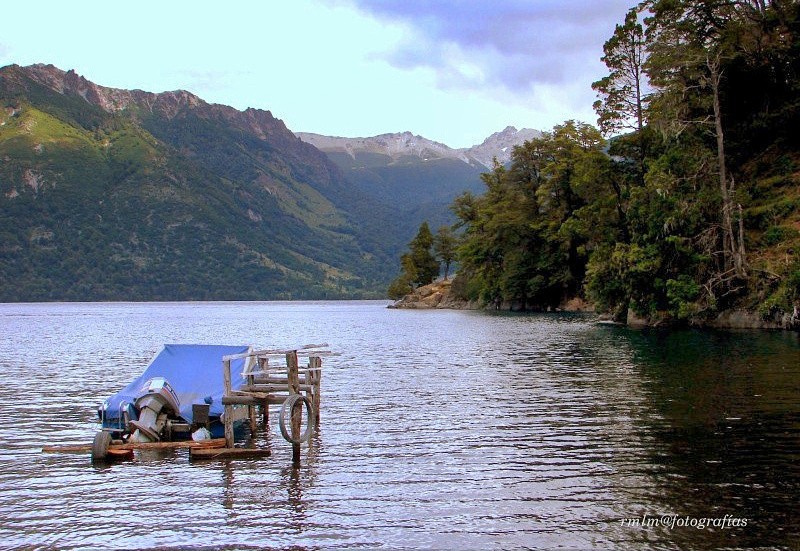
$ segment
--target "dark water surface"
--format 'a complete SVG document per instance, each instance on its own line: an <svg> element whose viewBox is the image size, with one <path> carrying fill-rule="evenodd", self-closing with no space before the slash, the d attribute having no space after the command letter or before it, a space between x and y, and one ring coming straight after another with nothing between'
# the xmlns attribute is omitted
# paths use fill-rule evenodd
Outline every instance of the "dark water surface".
<svg viewBox="0 0 800 551"><path fill-rule="evenodd" d="M476 312L387 310L384 302L309 302L297 303L63 304L0 305L0 547L60 548L348 548L473 549L550 548L627 549L800 548L800 342L794 333L641 332L595 325L590 317L564 315L507 315ZM138 453L134 462L94 468L86 454L42 454L43 444L91 442L97 405L140 373L163 343L249 344L281 348L325 341L343 355L325 361L322 385L322 423L298 470L291 466L291 449L275 428L259 444L271 446L273 457L250 461L190 463L186 451ZM728 527L697 526L708 519L728 519ZM626 519L636 519L647 526L632 526Z"/></svg>

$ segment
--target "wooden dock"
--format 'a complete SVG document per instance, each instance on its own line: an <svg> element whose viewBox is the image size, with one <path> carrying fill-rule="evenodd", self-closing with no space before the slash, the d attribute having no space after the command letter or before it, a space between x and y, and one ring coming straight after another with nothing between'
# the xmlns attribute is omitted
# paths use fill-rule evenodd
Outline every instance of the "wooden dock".
<svg viewBox="0 0 800 551"><path fill-rule="evenodd" d="M224 438L199 441L188 440L180 441L138 442L112 443L107 450L109 459L132 459L133 450L144 450L189 448L191 459L227 459L265 457L270 455L270 449L236 447L234 440L234 423L239 420L248 420L252 437L256 435L258 414L262 417L265 430L269 430L269 405L281 405L279 421L281 435L292 445L294 464L299 463L301 444L309 441L320 421L322 357L335 355L327 349L327 344L304 346L290 350L262 350L222 357L224 392L222 399L224 431ZM49 445L41 450L46 453L84 453L93 451L93 444ZM244 371L240 374L244 381L237 389L233 389L231 367L233 361L244 359ZM300 358L306 359L306 364L300 368Z"/></svg>
<svg viewBox="0 0 800 551"><path fill-rule="evenodd" d="M246 406L251 430L255 436L257 414L260 409L265 429L269 428L269 405L281 405L280 426L283 437L293 445L293 462L300 462L300 445L310 439L315 427L319 426L320 417L322 365L322 357L332 355L326 344L305 346L291 350L264 350L223 357L224 394L222 400L224 406L225 450L220 451L219 457L224 457L227 450L233 455L239 454L234 446L234 431L235 407ZM232 389L231 361L245 358L245 369L242 375L246 382L239 390ZM298 357L307 357L307 365L301 369ZM306 430L301 432L304 410ZM279 365L276 360L285 359L285 366ZM289 428L285 428L288 420Z"/></svg>

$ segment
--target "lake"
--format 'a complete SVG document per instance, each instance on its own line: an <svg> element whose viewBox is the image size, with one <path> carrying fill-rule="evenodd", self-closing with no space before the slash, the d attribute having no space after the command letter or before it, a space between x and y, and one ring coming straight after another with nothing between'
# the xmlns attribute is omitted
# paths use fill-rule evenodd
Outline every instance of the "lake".
<svg viewBox="0 0 800 551"><path fill-rule="evenodd" d="M335 549L339 548L474 549L553 548L606 549L692 549L773 547L798 550L800 529L800 343L797 332L638 331L596 324L591 316L562 314L527 315L489 312L388 310L386 301L351 302L0 304L0 547L115 549L126 548ZM140 373L164 343L252 344L258 347L287 348L325 341L341 355L323 360L321 424L297 469L291 465L291 446L280 437L274 411L271 431L257 443L271 448L272 457L256 460L189 462L187 450L138 452L134 461L93 467L87 454L43 454L44 444L90 442L97 428L96 407Z"/></svg>

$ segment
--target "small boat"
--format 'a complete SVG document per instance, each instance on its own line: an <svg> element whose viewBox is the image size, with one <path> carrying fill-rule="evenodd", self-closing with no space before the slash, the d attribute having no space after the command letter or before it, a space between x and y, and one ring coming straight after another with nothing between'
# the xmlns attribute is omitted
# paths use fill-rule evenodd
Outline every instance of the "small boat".
<svg viewBox="0 0 800 551"><path fill-rule="evenodd" d="M224 385L222 363L225 356L243 355L252 352L251 346L169 344L153 359L143 373L125 387L104 401L97 410L102 429L96 434L92 447L92 458L98 460L109 458L109 447L114 440L138 442L152 442L220 437L224 434L223 403ZM250 369L251 357L231 361L231 389L237 390L247 383L242 373Z"/></svg>

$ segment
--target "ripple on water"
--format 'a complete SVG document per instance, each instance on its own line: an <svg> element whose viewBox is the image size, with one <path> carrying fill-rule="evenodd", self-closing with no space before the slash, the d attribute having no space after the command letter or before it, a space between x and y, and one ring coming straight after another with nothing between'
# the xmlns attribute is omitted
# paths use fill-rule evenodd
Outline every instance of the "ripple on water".
<svg viewBox="0 0 800 551"><path fill-rule="evenodd" d="M376 302L307 303L84 304L0 305L0 367L4 376L0 393L0 539L7 546L110 548L186 547L439 548L585 547L651 549L720 546L784 545L800 537L794 499L800 488L797 339L772 334L735 338L696 332L665 335L594 326L589 318L572 315L509 315L475 312L393 311ZM274 451L270 460L189 464L186 451L138 453L134 462L93 468L86 456L40 454L45 442L87 442L93 437L97 404L138 375L165 342L242 343L280 347L326 340L343 355L325 361L322 424L299 469L291 468L291 451L274 430L258 441ZM711 532L628 529L618 520L647 512L701 516L753 516L749 529Z"/></svg>

